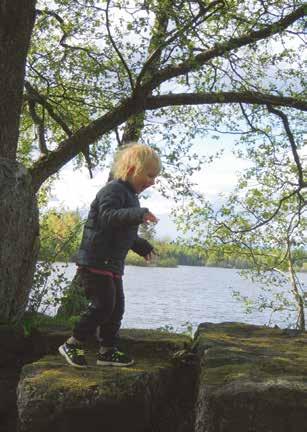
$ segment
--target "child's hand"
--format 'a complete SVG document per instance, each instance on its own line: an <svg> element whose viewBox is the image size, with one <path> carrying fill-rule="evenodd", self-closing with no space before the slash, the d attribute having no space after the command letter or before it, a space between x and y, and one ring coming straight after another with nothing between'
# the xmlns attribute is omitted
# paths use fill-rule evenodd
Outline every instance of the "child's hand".
<svg viewBox="0 0 307 432"><path fill-rule="evenodd" d="M143 218L143 223L146 223L147 224L151 222L153 223L157 223L158 221L158 220L154 214L150 212L149 212L145 213L145 214Z"/></svg>
<svg viewBox="0 0 307 432"><path fill-rule="evenodd" d="M152 261L150 260L154 259L154 257L158 255L156 251L153 249L150 253L145 256L144 257L145 260L148 261Z"/></svg>

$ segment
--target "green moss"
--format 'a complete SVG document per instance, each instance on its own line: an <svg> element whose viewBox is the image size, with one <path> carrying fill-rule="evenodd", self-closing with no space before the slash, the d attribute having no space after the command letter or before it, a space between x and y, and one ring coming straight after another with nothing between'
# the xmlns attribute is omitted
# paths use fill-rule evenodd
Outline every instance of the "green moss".
<svg viewBox="0 0 307 432"><path fill-rule="evenodd" d="M306 333L298 336L290 336L282 330L231 323L212 326L199 331L196 347L200 352L204 352L204 366L201 376L202 382L210 384L221 384L236 381L249 381L258 382L269 379L275 380L279 377L303 381L307 373L307 338Z"/></svg>
<svg viewBox="0 0 307 432"><path fill-rule="evenodd" d="M163 331L154 329L121 329L119 334L123 337L130 338L136 338L141 339L145 342L148 341L155 342L168 341L173 345L186 343L191 344L192 340L189 336L183 334Z"/></svg>
<svg viewBox="0 0 307 432"><path fill-rule="evenodd" d="M42 371L38 374L33 376L26 380L33 385L38 386L42 386L52 392L52 391L60 389L68 389L71 391L78 391L83 390L90 387L90 388L97 385L97 381L92 379L87 375L80 373L71 373L67 374L65 371L57 369L47 369Z"/></svg>
<svg viewBox="0 0 307 432"><path fill-rule="evenodd" d="M123 330L121 336L121 346L126 344L136 363L131 367L110 368L96 365L97 341L86 349L86 357L90 366L86 369L78 369L68 366L60 355L47 355L35 362L24 366L22 374L24 385L28 388L33 388L38 396L50 400L63 399L65 394L65 399L72 400L93 397L116 400L131 396L139 388L138 384L149 379L153 379L174 368L171 358L173 353L178 349L182 349L191 340L184 335L168 334L151 330Z"/></svg>
<svg viewBox="0 0 307 432"><path fill-rule="evenodd" d="M47 356L36 362L24 367L23 376L23 385L31 394L35 394L35 400L42 401L43 404L54 404L60 402L69 406L81 406L88 404L96 404L95 400L111 402L112 401L126 401L136 397L142 399L145 391L149 382L156 382L163 381L164 374L171 374L172 365L170 361L153 359L146 357L137 357L135 365L131 367L103 367L95 365L95 352L90 351L87 356L91 366L86 369L77 369L66 365L60 356Z"/></svg>
<svg viewBox="0 0 307 432"><path fill-rule="evenodd" d="M233 365L226 365L214 368L203 368L203 370L200 378L202 383L217 385L218 384L226 384L238 380L246 380L250 381L253 377L258 380L259 376L255 377L253 365L249 364L241 364L237 365L231 364Z"/></svg>

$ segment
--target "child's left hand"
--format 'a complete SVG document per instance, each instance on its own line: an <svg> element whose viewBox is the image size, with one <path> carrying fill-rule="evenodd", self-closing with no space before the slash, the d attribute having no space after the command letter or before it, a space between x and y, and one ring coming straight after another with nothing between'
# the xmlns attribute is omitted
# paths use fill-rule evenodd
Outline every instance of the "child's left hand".
<svg viewBox="0 0 307 432"><path fill-rule="evenodd" d="M145 256L144 257L145 260L148 261L152 261L150 260L154 259L154 257L158 255L154 249L150 252L150 253Z"/></svg>

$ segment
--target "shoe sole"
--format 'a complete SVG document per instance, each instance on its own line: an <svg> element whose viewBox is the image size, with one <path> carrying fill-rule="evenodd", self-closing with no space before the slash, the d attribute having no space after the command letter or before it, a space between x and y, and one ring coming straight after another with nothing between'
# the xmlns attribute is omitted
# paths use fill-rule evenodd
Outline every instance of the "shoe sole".
<svg viewBox="0 0 307 432"><path fill-rule="evenodd" d="M109 362L97 360L96 364L100 366L108 366L123 367L130 366L134 364L134 360L128 363Z"/></svg>
<svg viewBox="0 0 307 432"><path fill-rule="evenodd" d="M58 349L59 353L64 357L68 364L74 367L79 368L87 368L87 365L80 365L73 363L69 357L67 355L63 348L63 346L60 346Z"/></svg>

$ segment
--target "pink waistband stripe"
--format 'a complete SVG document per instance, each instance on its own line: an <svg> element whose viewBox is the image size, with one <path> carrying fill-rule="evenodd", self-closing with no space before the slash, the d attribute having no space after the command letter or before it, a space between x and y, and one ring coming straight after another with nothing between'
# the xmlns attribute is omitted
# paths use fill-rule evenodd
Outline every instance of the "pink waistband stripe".
<svg viewBox="0 0 307 432"><path fill-rule="evenodd" d="M104 275L109 276L113 278L121 278L121 275L114 273L110 271L94 268L90 267L86 267L88 271L92 272L92 273Z"/></svg>

